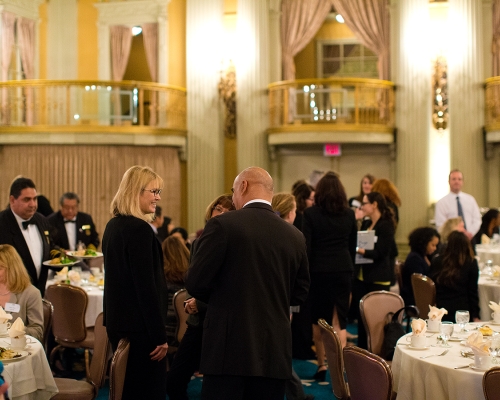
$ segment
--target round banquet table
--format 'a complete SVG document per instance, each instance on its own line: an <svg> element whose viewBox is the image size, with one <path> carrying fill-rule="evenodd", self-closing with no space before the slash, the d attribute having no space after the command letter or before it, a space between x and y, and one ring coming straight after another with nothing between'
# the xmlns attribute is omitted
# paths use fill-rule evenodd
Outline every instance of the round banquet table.
<svg viewBox="0 0 500 400"><path fill-rule="evenodd" d="M26 336L32 340L25 351L31 353L27 357L16 361L4 362L4 369L3 376L5 380L9 385L8 393L10 398L14 400L44 400L49 399L57 393L58 389L55 382L44 350L40 342L30 336ZM10 346L10 337L0 338L0 346Z"/></svg>
<svg viewBox="0 0 500 400"><path fill-rule="evenodd" d="M82 286L81 288L87 292L88 298L88 303L85 318L86 327L92 327L95 325L95 321L97 317L103 310L103 290L96 286ZM53 284L57 284L56 280L47 280L47 287Z"/></svg>
<svg viewBox="0 0 500 400"><path fill-rule="evenodd" d="M470 350L458 342L448 342L452 346L446 356L436 356L424 359L419 357L434 354L439 354L447 349L440 347L430 347L425 350L413 350L407 346L406 335L401 338L398 342L392 364L392 369L394 380L394 389L397 393L397 400L419 400L438 399L461 400L485 400L482 385L483 372L477 371L470 368L454 369L454 367L469 365L475 361L471 358L465 358L460 355L460 350ZM428 345L436 344L438 333L427 339Z"/></svg>
<svg viewBox="0 0 500 400"><path fill-rule="evenodd" d="M480 308L480 316L481 320L486 322L491 320L491 313L494 311L489 308L489 301L500 302L500 280L488 278L484 276L480 276L478 283L479 304Z"/></svg>
<svg viewBox="0 0 500 400"><path fill-rule="evenodd" d="M492 260L493 265L500 265L500 246L484 245L476 245L475 247L477 256L480 258L479 263L486 263L487 260Z"/></svg>

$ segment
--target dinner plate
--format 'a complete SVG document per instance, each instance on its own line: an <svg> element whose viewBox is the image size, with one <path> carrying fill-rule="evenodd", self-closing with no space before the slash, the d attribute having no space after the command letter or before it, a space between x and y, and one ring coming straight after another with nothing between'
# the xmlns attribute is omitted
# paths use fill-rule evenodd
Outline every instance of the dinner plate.
<svg viewBox="0 0 500 400"><path fill-rule="evenodd" d="M430 346L420 347L415 347L411 346L411 344L407 346L409 349L416 350L427 350L431 347Z"/></svg>
<svg viewBox="0 0 500 400"><path fill-rule="evenodd" d="M26 351L17 351L18 354L20 354L20 357L18 357L10 359L4 359L0 358L0 361L5 364L6 363L10 363L22 360L30 355L30 353Z"/></svg>
<svg viewBox="0 0 500 400"><path fill-rule="evenodd" d="M488 368L482 368L476 367L474 363L471 363L469 366L470 368L474 370L483 372L488 370L492 367Z"/></svg>
<svg viewBox="0 0 500 400"><path fill-rule="evenodd" d="M464 340L464 337L453 336L449 338L448 341L455 342L459 342Z"/></svg>
<svg viewBox="0 0 500 400"><path fill-rule="evenodd" d="M44 265L51 267L56 267L60 268L72 266L78 263L78 261L76 261L68 263L62 264L63 263L56 264L52 264L51 265L50 260L46 260L48 261L44 261L43 264Z"/></svg>
<svg viewBox="0 0 500 400"><path fill-rule="evenodd" d="M91 259L98 258L103 256L103 253L101 252L96 252L96 256L86 255L83 256L75 254L77 252L75 251L67 251L66 253L68 256L80 259Z"/></svg>

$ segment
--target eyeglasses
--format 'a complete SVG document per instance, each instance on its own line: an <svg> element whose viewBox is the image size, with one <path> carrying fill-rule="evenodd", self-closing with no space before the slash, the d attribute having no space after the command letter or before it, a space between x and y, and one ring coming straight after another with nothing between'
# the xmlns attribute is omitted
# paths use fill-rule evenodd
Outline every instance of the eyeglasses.
<svg viewBox="0 0 500 400"><path fill-rule="evenodd" d="M163 189L142 189L142 191L147 191L155 195L155 196L159 196L161 194L162 190Z"/></svg>
<svg viewBox="0 0 500 400"><path fill-rule="evenodd" d="M222 214L223 213L227 211L229 211L220 205L218 205L214 207L214 210Z"/></svg>

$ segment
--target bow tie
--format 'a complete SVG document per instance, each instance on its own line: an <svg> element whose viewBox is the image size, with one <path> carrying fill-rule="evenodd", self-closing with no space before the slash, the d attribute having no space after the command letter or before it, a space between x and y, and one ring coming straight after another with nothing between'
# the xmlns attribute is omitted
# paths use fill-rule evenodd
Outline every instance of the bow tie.
<svg viewBox="0 0 500 400"><path fill-rule="evenodd" d="M32 219L31 219L27 221L22 221L22 225L24 230L26 230L30 224L32 224L36 225L35 221Z"/></svg>
<svg viewBox="0 0 500 400"><path fill-rule="evenodd" d="M76 220L64 220L65 225L67 223L76 223Z"/></svg>

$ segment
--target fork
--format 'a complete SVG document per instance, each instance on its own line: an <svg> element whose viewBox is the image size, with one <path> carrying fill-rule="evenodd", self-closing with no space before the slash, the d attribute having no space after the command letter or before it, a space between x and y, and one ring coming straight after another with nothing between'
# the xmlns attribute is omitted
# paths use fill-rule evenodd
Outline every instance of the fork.
<svg viewBox="0 0 500 400"><path fill-rule="evenodd" d="M447 354L449 350L450 349L448 349L444 351L440 354L433 354L425 356L419 357L422 359L423 359L435 356L443 356Z"/></svg>

